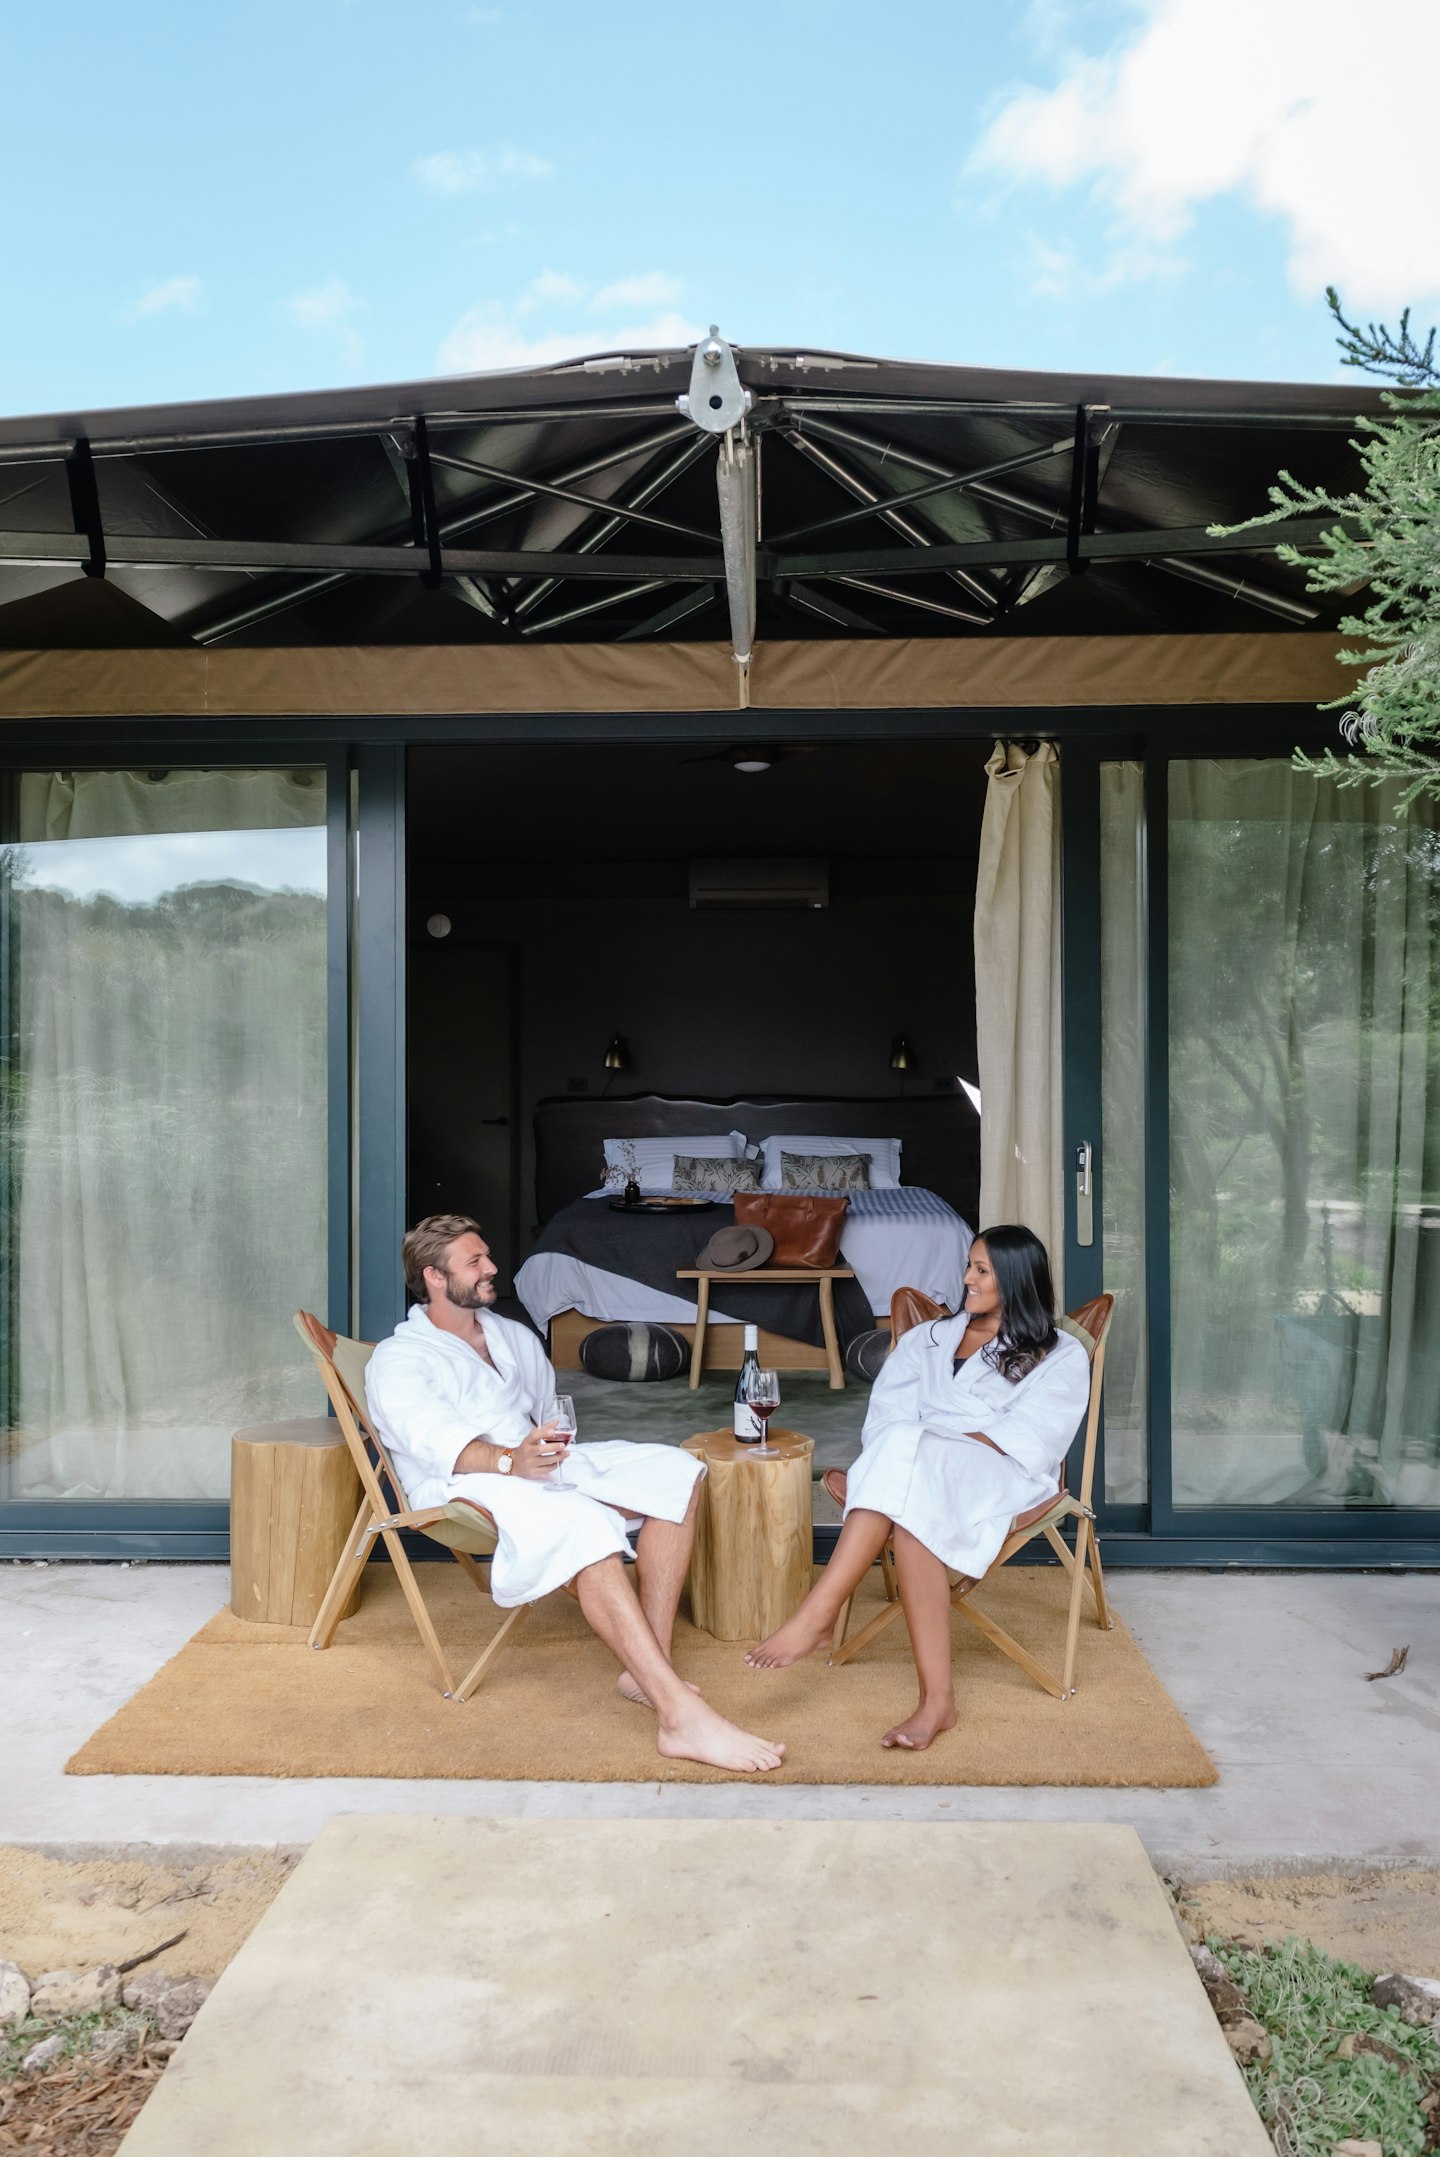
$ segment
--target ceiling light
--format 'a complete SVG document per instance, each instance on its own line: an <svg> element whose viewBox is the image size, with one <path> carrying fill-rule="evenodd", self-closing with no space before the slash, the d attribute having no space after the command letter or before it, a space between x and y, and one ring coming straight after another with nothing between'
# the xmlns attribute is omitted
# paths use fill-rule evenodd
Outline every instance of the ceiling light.
<svg viewBox="0 0 1440 2157"><path fill-rule="evenodd" d="M775 760L776 752L772 749L752 746L731 750L729 760L734 770L749 774L761 773L769 769Z"/></svg>

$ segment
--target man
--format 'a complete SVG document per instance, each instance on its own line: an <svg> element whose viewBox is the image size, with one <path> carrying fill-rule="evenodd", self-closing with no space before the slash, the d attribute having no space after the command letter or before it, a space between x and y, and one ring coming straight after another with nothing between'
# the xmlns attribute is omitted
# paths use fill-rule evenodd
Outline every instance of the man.
<svg viewBox="0 0 1440 2157"><path fill-rule="evenodd" d="M779 1766L785 1748L748 1734L718 1714L675 1674L670 1659L673 1622L690 1557L702 1466L682 1449L620 1441L565 1447L547 1416L555 1393L555 1374L536 1335L494 1313L496 1268L473 1218L446 1213L426 1218L408 1232L401 1247L407 1288L415 1300L407 1318L371 1356L366 1378L367 1403L413 1508L465 1501L491 1517L499 1539L491 1564L491 1592L506 1608L533 1601L574 1579L582 1612L621 1664L620 1692L657 1713L659 1753L738 1771L763 1772ZM638 1546L639 1598L624 1571L625 1517L642 1516Z"/></svg>

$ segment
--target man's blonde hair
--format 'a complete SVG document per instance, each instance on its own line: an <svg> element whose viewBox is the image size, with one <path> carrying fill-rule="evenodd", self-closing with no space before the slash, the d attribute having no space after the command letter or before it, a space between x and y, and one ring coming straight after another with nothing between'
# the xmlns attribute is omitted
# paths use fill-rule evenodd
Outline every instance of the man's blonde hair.
<svg viewBox="0 0 1440 2157"><path fill-rule="evenodd" d="M402 1243L402 1260L408 1294L417 1302L428 1303L429 1291L423 1275L427 1267L436 1267L448 1274L447 1255L453 1243L467 1233L481 1234L478 1222L471 1217L452 1212L425 1217L407 1232Z"/></svg>

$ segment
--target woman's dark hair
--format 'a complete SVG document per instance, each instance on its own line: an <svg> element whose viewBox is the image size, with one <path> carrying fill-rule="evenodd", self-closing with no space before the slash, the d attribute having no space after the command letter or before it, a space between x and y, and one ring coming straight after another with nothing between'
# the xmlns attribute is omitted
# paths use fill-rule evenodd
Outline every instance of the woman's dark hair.
<svg viewBox="0 0 1440 2157"><path fill-rule="evenodd" d="M1020 1224L1004 1224L983 1230L976 1240L985 1242L1001 1303L1000 1333L981 1351L986 1361L1014 1384L1032 1372L1058 1341L1053 1284L1046 1247L1030 1229Z"/></svg>

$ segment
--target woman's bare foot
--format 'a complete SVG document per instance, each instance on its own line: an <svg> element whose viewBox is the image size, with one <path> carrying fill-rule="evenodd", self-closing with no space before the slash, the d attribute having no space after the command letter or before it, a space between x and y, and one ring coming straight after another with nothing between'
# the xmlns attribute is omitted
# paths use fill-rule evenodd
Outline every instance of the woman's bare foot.
<svg viewBox="0 0 1440 2157"><path fill-rule="evenodd" d="M918 1751L926 1749L938 1734L955 1726L957 1715L953 1700L942 1700L931 1704L923 1701L912 1716L888 1731L882 1739L882 1747Z"/></svg>
<svg viewBox="0 0 1440 2157"><path fill-rule="evenodd" d="M660 1724L657 1740L658 1751L665 1757L691 1759L704 1764L739 1772L767 1772L780 1766L786 1749L783 1743L764 1740L743 1731L697 1697L680 1709L675 1717Z"/></svg>
<svg viewBox="0 0 1440 2157"><path fill-rule="evenodd" d="M834 1628L834 1618L826 1619L811 1608L808 1601L774 1633L747 1653L744 1659L750 1668L784 1668L813 1653L830 1639Z"/></svg>
<svg viewBox="0 0 1440 2157"><path fill-rule="evenodd" d="M652 1705L638 1683L628 1671L623 1671L617 1681L617 1691L628 1701L648 1708ZM701 1689L690 1681L684 1681L688 1690L697 1695Z"/></svg>

